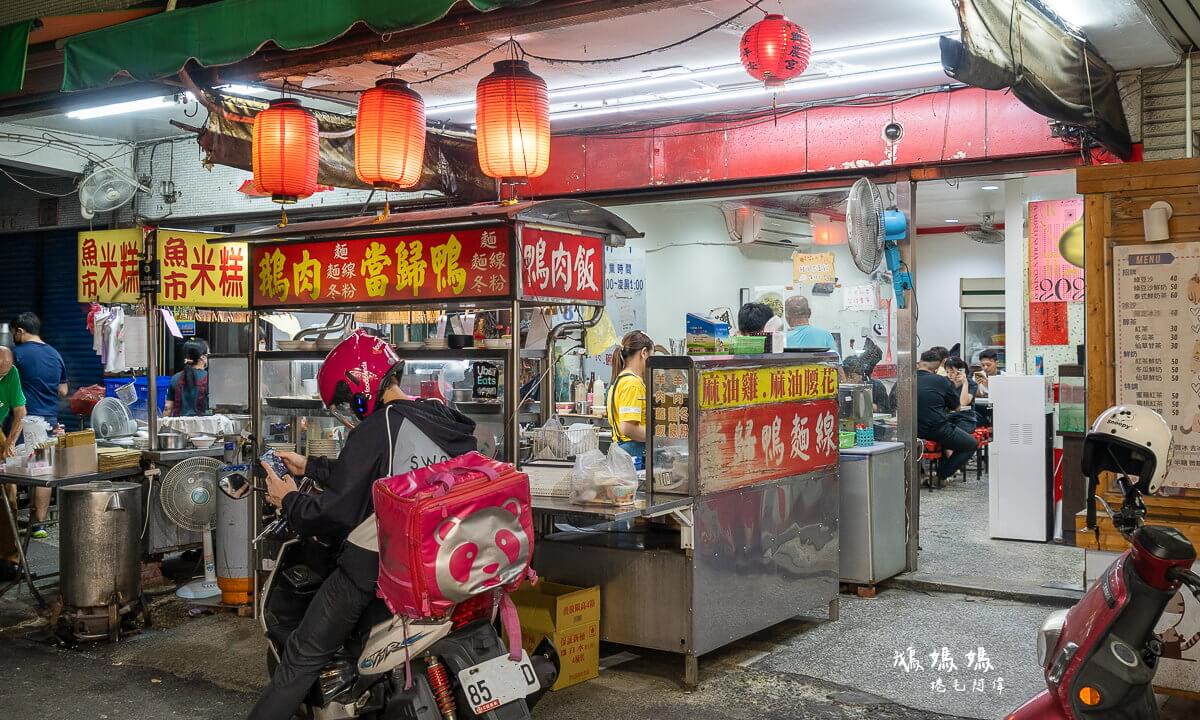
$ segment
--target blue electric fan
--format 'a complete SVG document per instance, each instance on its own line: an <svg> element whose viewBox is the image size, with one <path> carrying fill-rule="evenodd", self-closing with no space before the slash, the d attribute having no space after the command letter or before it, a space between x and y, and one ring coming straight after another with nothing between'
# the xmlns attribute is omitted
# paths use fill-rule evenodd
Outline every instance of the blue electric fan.
<svg viewBox="0 0 1200 720"><path fill-rule="evenodd" d="M900 211L893 209L885 209L879 189L866 177L856 180L849 193L847 213L848 244L856 266L864 273L869 274L876 272L882 259L891 275L898 308L906 308L906 291L912 289L911 274L904 269L898 244L907 239L908 218Z"/></svg>

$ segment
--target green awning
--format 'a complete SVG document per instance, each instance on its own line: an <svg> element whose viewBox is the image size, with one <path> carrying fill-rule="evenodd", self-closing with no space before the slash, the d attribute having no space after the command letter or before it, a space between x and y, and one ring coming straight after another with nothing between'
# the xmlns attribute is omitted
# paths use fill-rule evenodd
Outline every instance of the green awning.
<svg viewBox="0 0 1200 720"><path fill-rule="evenodd" d="M26 67L28 37L35 20L26 20L0 27L0 95L18 92L22 89Z"/></svg>
<svg viewBox="0 0 1200 720"><path fill-rule="evenodd" d="M358 22L379 33L401 31L427 24L444 17L456 0L225 0L211 4L162 13L69 38L65 45L63 92L104 86L120 73L145 82L174 75L191 59L206 67L226 65L248 58L269 41L288 51L321 46L344 34ZM533 4L538 0L468 0L479 11Z"/></svg>

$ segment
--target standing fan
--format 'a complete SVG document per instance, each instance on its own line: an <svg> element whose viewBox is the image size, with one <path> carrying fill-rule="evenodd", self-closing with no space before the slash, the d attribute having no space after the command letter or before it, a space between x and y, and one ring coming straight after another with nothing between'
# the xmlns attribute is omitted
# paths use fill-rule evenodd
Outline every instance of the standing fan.
<svg viewBox="0 0 1200 720"><path fill-rule="evenodd" d="M859 178L852 187L848 198L847 219L848 243L855 264L862 273L871 274L878 269L881 259L885 259L887 267L891 275L898 307L902 309L906 307L905 291L912 288L910 272L903 271L898 243L907 237L907 217L896 209L885 210L879 190L868 178Z"/></svg>
<svg viewBox="0 0 1200 720"><path fill-rule="evenodd" d="M220 595L215 568L212 529L216 514L216 484L221 463L211 457L196 457L183 460L170 468L162 482L160 493L160 502L165 515L183 530L203 533L203 547L204 577L196 579L177 589L176 595L184 599L197 600Z"/></svg>

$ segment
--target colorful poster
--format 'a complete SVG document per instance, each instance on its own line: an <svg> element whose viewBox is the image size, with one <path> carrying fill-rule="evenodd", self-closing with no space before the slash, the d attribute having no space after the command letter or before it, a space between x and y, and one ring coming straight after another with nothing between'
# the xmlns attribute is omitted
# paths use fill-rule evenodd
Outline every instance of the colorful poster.
<svg viewBox="0 0 1200 720"><path fill-rule="evenodd" d="M791 367L780 367L714 370L703 371L700 375L700 394L699 407L703 410L817 399L834 397L838 389L838 374L835 368L823 365L799 365Z"/></svg>
<svg viewBox="0 0 1200 720"><path fill-rule="evenodd" d="M521 299L548 302L559 302L584 305L603 305L605 292L604 271L606 261L603 238L527 226L522 227L520 235L521 281Z"/></svg>
<svg viewBox="0 0 1200 720"><path fill-rule="evenodd" d="M1067 302L1029 302L1029 328L1030 345L1037 346L1065 345L1069 342L1068 331Z"/></svg>
<svg viewBox="0 0 1200 720"><path fill-rule="evenodd" d="M1174 454L1166 484L1173 487L1200 488L1200 243L1157 243L1152 246L1117 246L1113 247L1115 383L1115 402L1144 405L1161 413L1174 430Z"/></svg>
<svg viewBox="0 0 1200 720"><path fill-rule="evenodd" d="M210 244L208 240L221 234L159 229L157 233L157 254L161 277L161 286L157 300L160 305L215 308L244 308L248 306L249 281L247 244L243 243Z"/></svg>
<svg viewBox="0 0 1200 720"><path fill-rule="evenodd" d="M835 257L833 253L807 253L793 252L792 257L793 285L811 285L819 283L832 283L836 281Z"/></svg>
<svg viewBox="0 0 1200 720"><path fill-rule="evenodd" d="M1059 252L1059 240L1064 231L1083 216L1083 202L1082 198L1029 202L1030 280L1030 298L1032 302L1084 301L1085 289L1083 270L1067 262Z"/></svg>
<svg viewBox="0 0 1200 720"><path fill-rule="evenodd" d="M699 445L700 451L700 477L707 490L735 488L740 486L793 476L835 465L839 462L839 442L836 399L819 401L779 403L708 411L701 413Z"/></svg>
<svg viewBox="0 0 1200 720"><path fill-rule="evenodd" d="M77 299L81 302L122 303L137 303L140 298L139 266L143 248L143 229L136 228L80 232L78 236L77 275Z"/></svg>
<svg viewBox="0 0 1200 720"><path fill-rule="evenodd" d="M510 295L510 248L508 228L500 227L489 229L464 229L455 231L305 243L264 245L253 248L253 306L270 307L330 304L366 304L376 302L402 303L446 299L497 298Z"/></svg>

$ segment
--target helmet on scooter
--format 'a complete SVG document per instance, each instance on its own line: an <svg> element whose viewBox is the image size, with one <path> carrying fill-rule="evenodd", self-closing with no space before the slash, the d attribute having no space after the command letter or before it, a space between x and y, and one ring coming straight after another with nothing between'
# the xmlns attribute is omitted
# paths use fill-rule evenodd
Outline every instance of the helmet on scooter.
<svg viewBox="0 0 1200 720"><path fill-rule="evenodd" d="M1100 472L1109 471L1130 477L1130 482L1136 477L1136 489L1143 494L1154 494L1162 485L1169 471L1173 452L1171 428L1160 414L1148 408L1136 405L1117 405L1101 413L1085 437L1082 455L1082 472L1086 477L1097 479Z"/></svg>
<svg viewBox="0 0 1200 720"><path fill-rule="evenodd" d="M404 363L396 352L385 340L358 329L329 352L317 374L318 389L323 402L330 411L351 428L377 409L379 396L391 381L403 373Z"/></svg>

